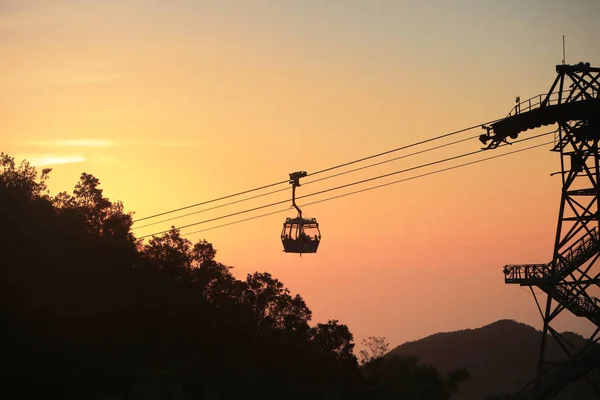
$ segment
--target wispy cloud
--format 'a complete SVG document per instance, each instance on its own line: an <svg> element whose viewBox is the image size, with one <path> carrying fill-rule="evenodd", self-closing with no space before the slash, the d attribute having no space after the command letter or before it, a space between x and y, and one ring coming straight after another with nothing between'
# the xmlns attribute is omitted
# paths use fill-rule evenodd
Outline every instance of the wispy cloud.
<svg viewBox="0 0 600 400"><path fill-rule="evenodd" d="M114 81L123 77L118 74L104 71L100 68L92 69L93 68L83 66L79 68L63 69L50 69L38 71L40 78L45 82L57 85L72 85L91 84L104 83Z"/></svg>
<svg viewBox="0 0 600 400"><path fill-rule="evenodd" d="M31 141L19 142L15 144L24 146L43 147L90 147L97 148L120 147L134 146L139 147L163 147L180 148L201 147L203 143L197 142L173 141L157 141L154 139L120 140L93 139L71 139L67 140L53 140Z"/></svg>
<svg viewBox="0 0 600 400"><path fill-rule="evenodd" d="M44 68L32 66L26 69L16 70L12 70L5 80L5 85L7 88L20 89L38 89L49 86L94 85L99 85L113 82L119 80L126 79L125 75L113 72L107 67L103 68L108 70L104 71L99 67L93 68L85 66L70 69ZM4 44L0 43L0 53L11 53L11 48Z"/></svg>
<svg viewBox="0 0 600 400"><path fill-rule="evenodd" d="M9 0L4 2L0 2L0 14L6 13L10 13L26 9L25 5L19 4L15 1L14 1Z"/></svg>
<svg viewBox="0 0 600 400"><path fill-rule="evenodd" d="M111 141L102 139L71 139L69 140L55 140L35 141L21 142L16 144L27 146L44 147L110 147L114 144Z"/></svg>
<svg viewBox="0 0 600 400"><path fill-rule="evenodd" d="M52 165L65 164L78 163L85 162L86 158L80 155L61 155L45 154L41 155L33 154L24 154L22 155L17 155L14 159L21 160L27 160L32 166L39 167Z"/></svg>

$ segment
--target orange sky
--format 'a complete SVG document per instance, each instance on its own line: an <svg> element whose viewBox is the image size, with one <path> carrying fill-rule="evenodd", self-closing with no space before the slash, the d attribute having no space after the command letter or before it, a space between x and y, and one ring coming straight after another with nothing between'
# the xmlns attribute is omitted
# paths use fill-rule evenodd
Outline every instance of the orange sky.
<svg viewBox="0 0 600 400"><path fill-rule="evenodd" d="M98 176L107 195L141 217L286 179L289 172L304 170L310 172L504 116L518 95L526 98L548 90L555 76L555 65L561 62L561 34L567 36L567 62L587 61L600 66L598 13L600 5L596 0L507 2L455 1L213 1L4 1L0 5L0 101L1 151L53 168L50 191L71 190L82 171ZM434 332L477 327L504 317L540 327L540 318L526 289L503 284L502 265L510 263L548 262L551 255L559 203L560 181L548 174L559 169L559 157L547 147L456 170L306 207L304 212L320 221L324 239L317 255L298 257L281 252L280 227L288 212L188 236L193 240L205 238L216 246L219 260L234 266L239 278L252 271L269 271L305 298L318 322L333 317L349 325L357 341L369 335L386 336L393 346ZM299 188L300 195L478 149L478 141L469 142ZM285 192L173 221L178 226L289 198ZM588 332L588 324L570 316L559 321L557 328ZM166 223L135 230L140 236L169 228ZM414 176L418 171L376 183ZM186 233L212 225L208 224L181 231ZM475 129L456 139L481 133Z"/></svg>

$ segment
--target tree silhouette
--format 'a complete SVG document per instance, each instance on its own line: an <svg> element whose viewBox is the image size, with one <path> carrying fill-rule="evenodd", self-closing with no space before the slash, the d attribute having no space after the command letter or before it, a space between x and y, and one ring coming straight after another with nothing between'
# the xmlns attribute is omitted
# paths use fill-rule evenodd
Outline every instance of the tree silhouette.
<svg viewBox="0 0 600 400"><path fill-rule="evenodd" d="M432 366L428 364L418 364L418 357L400 357L383 354L378 357L371 357L369 361L365 362L362 366L367 388L368 398L377 399L419 399L442 400L448 399L459 390L459 384L470 379L470 374L464 369L458 369L450 372L447 376L443 376ZM383 338L376 338L367 342L372 346L375 346L370 355L377 353L387 346Z"/></svg>
<svg viewBox="0 0 600 400"><path fill-rule="evenodd" d="M384 337L369 336L368 338L362 340L362 345L365 347L359 353L361 367L376 359L383 357L389 350L389 344Z"/></svg>
<svg viewBox="0 0 600 400"><path fill-rule="evenodd" d="M347 326L335 320L310 326L312 312L299 294L292 295L282 282L267 272L248 274L244 280L236 279L231 268L217 261L215 247L204 239L193 243L174 228L144 244L133 235L131 213L125 213L123 204L106 198L97 177L83 173L72 194L63 192L53 197L47 193L48 168L39 173L25 161L18 166L9 155L0 154L0 318L3 328L0 334L0 350L7 370L3 395L10 399L48 397L82 399L118 398L127 399L155 398L274 399L368 399L379 393L426 394L442 398L456 388L461 376L441 377L433 368L381 358L376 350L361 371L354 353L353 337Z"/></svg>

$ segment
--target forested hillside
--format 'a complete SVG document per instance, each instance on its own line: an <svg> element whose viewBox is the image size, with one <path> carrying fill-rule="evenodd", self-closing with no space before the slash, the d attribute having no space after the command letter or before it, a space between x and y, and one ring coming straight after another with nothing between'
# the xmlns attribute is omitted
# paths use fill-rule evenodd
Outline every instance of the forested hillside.
<svg viewBox="0 0 600 400"><path fill-rule="evenodd" d="M541 341L542 333L530 326L510 320L500 320L480 328L435 334L422 339L403 344L393 349L388 355L402 357L417 356L424 362L429 363L442 372L450 372L459 366L468 369L471 374L471 379L463 385L456 399L465 400L486 399L491 393L496 395L515 393L535 378ZM598 395L590 384L583 378L577 382L569 385L555 397L558 399L596 399ZM547 349L549 359L559 361L566 359L565 352L550 334ZM573 333L567 332L563 334L572 345L581 348L586 344L585 338ZM600 377L597 371L589 375L596 378Z"/></svg>
<svg viewBox="0 0 600 400"><path fill-rule="evenodd" d="M0 343L5 370L2 390L4 398L151 399L248 399L392 399L396 398L447 399L469 375L463 371L442 376L432 367L401 358L389 360L376 357L360 365L354 353L354 339L347 326L336 320L311 325L311 312L301 296L291 294L284 284L266 272L252 273L243 280L235 279L230 267L217 261L215 247L204 240L194 243L182 237L176 229L144 244L131 233L132 217L121 204L105 197L96 177L83 173L72 194L48 195L46 184L51 171L43 170L40 175L26 162L17 165L11 156L0 154L0 317L3 329Z"/></svg>

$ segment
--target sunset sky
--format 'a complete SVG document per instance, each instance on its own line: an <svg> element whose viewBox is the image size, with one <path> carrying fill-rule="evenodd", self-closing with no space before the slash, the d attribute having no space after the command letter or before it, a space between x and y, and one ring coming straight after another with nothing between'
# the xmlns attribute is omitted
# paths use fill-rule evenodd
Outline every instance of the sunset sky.
<svg viewBox="0 0 600 400"><path fill-rule="evenodd" d="M511 110L516 95L524 99L548 91L562 59L562 35L566 36L566 63L588 62L600 66L600 2L596 0L466 1L255 0L251 1L149 0L1 0L0 5L0 151L40 167L52 167L50 192L71 191L83 171L98 176L109 199L122 200L135 219L284 180L291 171L304 170L308 173L503 117ZM552 253L560 195L560 178L549 174L560 169L559 158L549 146L410 181L305 207L304 213L319 220L323 239L317 255L283 254L279 236L285 216L295 216L293 210L196 234L191 232L289 207L282 205L181 230L191 240L205 239L215 244L218 260L232 266L238 279L253 271L268 271L305 299L318 322L336 318L350 327L357 342L370 335L385 336L393 346L438 332L478 327L506 317L541 328L541 319L528 290L503 283L502 265L549 262ZM477 139L298 188L299 196L479 149ZM141 236L291 198L289 190L147 227L142 226L177 214L134 224L136 235ZM548 141L548 137L298 201L302 204ZM448 139L368 161L375 162L483 133L479 128ZM564 316L554 327L588 333L586 321ZM545 132L547 128L521 135L526 137Z"/></svg>

